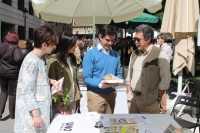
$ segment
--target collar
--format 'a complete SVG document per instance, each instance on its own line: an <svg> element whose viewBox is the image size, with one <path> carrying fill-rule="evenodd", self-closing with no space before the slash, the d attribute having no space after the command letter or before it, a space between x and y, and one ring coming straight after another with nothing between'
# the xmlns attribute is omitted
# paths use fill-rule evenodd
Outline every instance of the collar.
<svg viewBox="0 0 200 133"><path fill-rule="evenodd" d="M112 49L111 47L108 51L108 52L104 49L100 43L97 44L98 51L102 51L107 54L111 53L110 52L110 49Z"/></svg>
<svg viewBox="0 0 200 133"><path fill-rule="evenodd" d="M143 56L147 55L150 51L152 49L153 45L150 44L146 51L143 53L140 51L140 55L144 55Z"/></svg>

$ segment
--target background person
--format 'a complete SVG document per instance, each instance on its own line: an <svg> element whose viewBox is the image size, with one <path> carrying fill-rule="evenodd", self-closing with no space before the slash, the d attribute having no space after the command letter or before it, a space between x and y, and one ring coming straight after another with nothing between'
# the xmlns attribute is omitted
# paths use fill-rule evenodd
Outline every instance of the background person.
<svg viewBox="0 0 200 133"><path fill-rule="evenodd" d="M7 100L8 94L9 96L9 108L10 118L13 119L15 118L15 97L17 82L19 71L22 61L23 58L21 50L18 45L19 40L18 35L16 32L13 32L11 31L7 33L2 44L0 44L0 83L1 87L0 98L0 118L2 118L2 114L4 113L5 105Z"/></svg>
<svg viewBox="0 0 200 133"><path fill-rule="evenodd" d="M112 49L118 52L119 52L120 49L121 51L121 38L119 36L117 40L112 46Z"/></svg>
<svg viewBox="0 0 200 133"><path fill-rule="evenodd" d="M22 53L24 59L25 57L29 52L33 50L32 43L30 39L27 39L26 42L26 48L23 48L21 49Z"/></svg>
<svg viewBox="0 0 200 133"><path fill-rule="evenodd" d="M82 57L84 52L83 51L83 43L82 39L78 39L76 44L77 46L75 49L74 54L76 58L76 62L78 69L80 65L83 66L81 65L82 63Z"/></svg>
<svg viewBox="0 0 200 133"><path fill-rule="evenodd" d="M88 45L86 52L87 52L93 48L93 43L94 42L90 41L89 40Z"/></svg>
<svg viewBox="0 0 200 133"><path fill-rule="evenodd" d="M153 28L147 25L142 24L142 25L137 26L135 30L136 32L134 40L137 47L137 50L134 51L131 56L130 61L128 73L126 81L127 95L129 113L140 113L157 114L159 111L160 102L161 98L164 93L169 87L171 76L170 67L169 65L167 56L165 52L153 45L151 45L153 40L154 35L154 31Z"/></svg>
<svg viewBox="0 0 200 133"><path fill-rule="evenodd" d="M158 35L157 38L157 46L159 46L159 48L160 48L167 54L168 58L168 63L169 61L169 64L172 59L172 51L171 47L167 44L167 40L168 36L165 34L162 33ZM166 90L162 97L160 104L160 113L166 114L167 112L167 107L166 109L167 101L167 97Z"/></svg>
<svg viewBox="0 0 200 133"><path fill-rule="evenodd" d="M103 81L103 76L107 74L112 74L119 78L123 78L120 69L120 58L117 52L111 49L111 47L115 41L117 33L113 26L107 25L105 25L101 30L99 35L99 39L100 41L97 45L97 46L87 52L84 57L83 62L83 72L84 82L87 86L87 97L88 109L89 113L94 111L102 114L107 113L105 114L110 114L114 112L116 93L115 87L118 86L118 83L112 83L108 84Z"/></svg>
<svg viewBox="0 0 200 133"><path fill-rule="evenodd" d="M59 40L59 44L58 42L57 48L55 52L57 54L52 54L49 58L47 67L49 68L49 73L48 71L49 78L51 78L57 80L62 79L60 78L64 77L63 85L63 89L67 89L70 100L70 103L66 105L64 105L64 101L63 101L60 96L55 103L53 100L53 114L54 118L58 113L65 114L63 115L71 114L72 111L76 111L75 112L80 108L80 102L81 94L78 81L77 74L76 59L74 55L75 48L77 47L77 37L68 32L64 32L60 37Z"/></svg>
<svg viewBox="0 0 200 133"><path fill-rule="evenodd" d="M49 79L46 73L44 61L43 62L42 57L45 53L50 54L52 50L56 47L58 40L56 33L52 29L45 25L38 27L34 32L34 48L32 52L28 53L24 60L20 69L17 88L16 99L16 115L14 127L14 132L17 133L27 132L28 133L46 133L48 128L50 125L51 96L50 87L49 83L53 84L57 81Z"/></svg>
<svg viewBox="0 0 200 133"><path fill-rule="evenodd" d="M167 44L167 40L168 36L165 34L162 33L158 35L157 38L157 44L164 52L165 50L166 55L167 53L169 64L172 59L172 51L171 47Z"/></svg>

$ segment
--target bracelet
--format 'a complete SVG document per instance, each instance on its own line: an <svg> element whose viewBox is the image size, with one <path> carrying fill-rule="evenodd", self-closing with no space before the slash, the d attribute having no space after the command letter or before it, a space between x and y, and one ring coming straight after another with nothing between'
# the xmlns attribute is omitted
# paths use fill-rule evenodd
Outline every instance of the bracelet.
<svg viewBox="0 0 200 133"><path fill-rule="evenodd" d="M41 116L39 115L37 115L35 116L31 117L34 118Z"/></svg>

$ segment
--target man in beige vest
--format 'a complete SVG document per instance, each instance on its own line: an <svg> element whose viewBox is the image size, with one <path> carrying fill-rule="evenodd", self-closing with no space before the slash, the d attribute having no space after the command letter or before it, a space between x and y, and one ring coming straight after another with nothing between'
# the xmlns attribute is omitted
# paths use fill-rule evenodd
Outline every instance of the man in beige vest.
<svg viewBox="0 0 200 133"><path fill-rule="evenodd" d="M153 28L147 25L142 24L142 25L137 26L135 30L136 32L134 40L137 47L137 50L133 51L130 60L128 73L126 81L128 107L129 111L129 113L136 113L155 114L159 113L160 105L160 101L164 93L169 87L171 76L170 71L170 67L168 62L168 58L165 52L155 46L151 45L153 40L154 35L154 31Z"/></svg>

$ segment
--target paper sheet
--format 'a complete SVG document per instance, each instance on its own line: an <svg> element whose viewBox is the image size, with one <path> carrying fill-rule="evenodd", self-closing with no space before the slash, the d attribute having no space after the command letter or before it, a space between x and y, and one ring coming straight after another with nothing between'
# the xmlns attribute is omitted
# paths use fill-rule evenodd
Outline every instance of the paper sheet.
<svg viewBox="0 0 200 133"><path fill-rule="evenodd" d="M155 122L154 121L150 119L146 116L142 114L138 114L135 116L131 117L127 116L127 118L134 118L134 119L137 123L139 125L154 124Z"/></svg>
<svg viewBox="0 0 200 133"><path fill-rule="evenodd" d="M147 128L149 129L141 128L139 129L139 133L163 133L163 131L154 129Z"/></svg>
<svg viewBox="0 0 200 133"><path fill-rule="evenodd" d="M53 94L62 90L62 86L64 79L64 77L61 78L61 79L57 81L56 85L52 86L51 91L52 89L52 94Z"/></svg>

